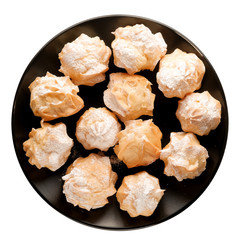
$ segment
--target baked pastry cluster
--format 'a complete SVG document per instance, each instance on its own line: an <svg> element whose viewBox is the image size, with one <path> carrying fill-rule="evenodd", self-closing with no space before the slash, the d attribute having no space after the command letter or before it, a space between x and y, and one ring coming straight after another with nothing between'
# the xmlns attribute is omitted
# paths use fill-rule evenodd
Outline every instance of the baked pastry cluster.
<svg viewBox="0 0 240 240"><path fill-rule="evenodd" d="M114 171L113 173L109 157L103 156L96 154L91 153L88 157L84 158L78 158L67 168L66 175L61 178L64 180L63 190L63 194L64 193L68 202L74 205L87 210L94 209L102 207L108 203L108 199L107 198L115 194L116 190L114 186L117 179L117 175Z"/></svg>
<svg viewBox="0 0 240 240"><path fill-rule="evenodd" d="M127 166L129 168L140 166L146 166L152 163L156 160L159 159L161 147L161 142L162 134L159 128L153 123L151 119L143 121L141 118L137 120L130 120L125 123L125 129L121 131L118 135L118 143L115 147L114 150L118 158L124 162Z"/></svg>
<svg viewBox="0 0 240 240"><path fill-rule="evenodd" d="M74 85L68 76L64 77L58 77L48 72L47 71L46 76L42 77L38 77L30 84L29 88L31 93L30 106L35 116L40 116L43 120L48 121L62 117L67 117L76 113L84 107L84 103L81 97L76 94L80 91L79 90L78 86Z"/></svg>
<svg viewBox="0 0 240 240"><path fill-rule="evenodd" d="M155 94L152 93L151 88L151 83L145 77L138 75L130 75L126 73L122 73L114 73L110 74L110 79L107 90L104 91L104 95L103 97L105 105L110 109L118 116L120 120L124 122L128 120L134 120L142 115L146 115L153 116L153 112L154 104Z"/></svg>
<svg viewBox="0 0 240 240"><path fill-rule="evenodd" d="M208 155L208 151L202 146L200 144L197 138L193 133L177 132L172 132L170 135L170 142L161 150L160 159L163 160L165 165L164 172L167 176L174 176L178 181L182 181L182 180L187 178L192 179L198 176L205 170L206 164L206 160L209 156Z"/></svg>
<svg viewBox="0 0 240 240"><path fill-rule="evenodd" d="M145 171L142 171L133 175L125 176L123 179L122 183L117 192L116 196L119 203L121 209L127 211L131 217L136 217L140 215L144 216L148 216L152 215L156 208L159 202L164 194L164 190L160 189L159 179L149 174Z"/></svg>
<svg viewBox="0 0 240 240"><path fill-rule="evenodd" d="M147 69L153 71L159 60L164 56L167 51L167 45L164 40L161 33L152 34L151 30L142 24L137 24L133 26L120 27L116 29L113 33L115 35L115 39L112 43L111 47L112 46L114 58L114 63L117 67L126 69L129 74L133 74L142 70Z"/></svg>
<svg viewBox="0 0 240 240"><path fill-rule="evenodd" d="M221 120L221 105L219 101L212 97L208 91L205 91L201 93L193 93L189 94L183 99L178 101L178 107L176 112L176 116L179 120L181 124L183 131L187 132L191 132L197 134L201 136L208 135L210 131L216 129L219 124Z"/></svg>
<svg viewBox="0 0 240 240"><path fill-rule="evenodd" d="M58 123L54 125L47 123L41 121L41 128L36 129L32 129L32 130L29 134L29 139L23 143L23 148L29 158L29 163L36 166L39 170L40 168L45 167L51 170L51 171L55 171L65 164L71 152L71 148L73 147L73 141L68 135L66 129L66 125L63 123Z"/></svg>
<svg viewBox="0 0 240 240"><path fill-rule="evenodd" d="M186 94L191 93L197 90L201 87L201 83L205 72L205 67L202 61L193 53L188 53L184 52L179 49L175 49L173 53L165 55L160 62L159 71L156 76L159 89L163 92L164 96L170 98L174 97L183 98Z"/></svg>
<svg viewBox="0 0 240 240"><path fill-rule="evenodd" d="M92 86L96 84L105 80L105 73L108 69L108 65L111 54L110 48L106 46L103 40L96 36L92 38L85 34L82 34L72 42L65 44L62 50L59 54L59 58L61 63L60 72L64 73L64 75L69 76L72 80L74 84L79 85L85 85Z"/></svg>
<svg viewBox="0 0 240 240"><path fill-rule="evenodd" d="M76 130L76 137L79 142L83 145L85 149L90 150L95 148L99 149L103 151L107 151L111 147L115 145L118 142L117 135L121 130L121 126L117 119L115 115L104 107L105 108L95 108L91 107L91 108L84 112L84 113L80 118L77 123Z"/></svg>
<svg viewBox="0 0 240 240"><path fill-rule="evenodd" d="M205 67L202 61L194 54L177 49L170 54L166 54L167 46L160 32L153 34L144 24L137 24L133 26L119 27L112 33L116 36L112 44L114 65L127 71L109 74L109 83L103 94L103 101L106 107L90 107L82 114L76 124L75 136L79 143L87 150L98 149L102 151L107 151L112 148L120 161L130 168L149 165L159 159L165 163L164 173L168 176L173 176L179 181L186 179L192 179L198 176L205 170L208 153L207 149L202 147L195 134L206 135L217 127L221 120L221 104L206 91L202 93L194 93L200 88L205 71ZM78 84L92 86L104 80L108 67L111 51L99 37L90 37L83 33L73 41L65 44L58 56L61 64L60 71L66 76L58 77L49 73L42 77L37 77L29 86L31 93L30 106L35 116L42 117L41 128L31 130L28 139L22 144L30 163L38 168L46 167L55 172L67 161L73 146L73 140L67 134L66 125L60 122L54 125L44 122L72 115L80 111L85 105L79 94ZM89 210L105 206L108 202L108 198L116 193L120 208L125 211L132 217L152 215L164 194L157 178L144 171L131 175L125 176L118 190L114 189L118 176L113 170L108 156L92 153L85 157L79 157L70 165L62 179L64 180L63 189L67 202L84 209ZM154 101L156 96L152 91L151 87L152 83L146 78L135 73L145 69L153 71L160 60L159 69L156 78L159 88L167 98L179 97L176 115L180 122L183 132L172 132L170 136L170 142L162 149L161 141L162 133L158 126L153 123L153 119L143 120L138 118L144 115L153 117L153 110L161 112L161 109L154 109ZM121 130L121 126L118 119L125 124L125 129Z"/></svg>

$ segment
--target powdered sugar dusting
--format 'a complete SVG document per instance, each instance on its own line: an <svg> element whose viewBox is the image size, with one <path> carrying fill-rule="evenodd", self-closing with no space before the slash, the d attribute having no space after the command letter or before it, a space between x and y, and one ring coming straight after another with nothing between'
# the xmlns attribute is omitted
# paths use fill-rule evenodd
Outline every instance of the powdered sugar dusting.
<svg viewBox="0 0 240 240"><path fill-rule="evenodd" d="M117 198L120 199L121 194L123 194L123 199L120 205L121 209L128 211L131 217L135 217L139 215L148 216L152 214L156 208L158 204L164 193L164 190L160 189L160 187L158 179L148 174L148 173L144 171L136 174L125 177L123 181L123 185L119 189L117 194Z"/></svg>
<svg viewBox="0 0 240 240"><path fill-rule="evenodd" d="M29 162L34 165L35 165L39 168L46 167L53 171L54 171L61 167L67 160L69 155L70 155L70 151L73 145L73 140L67 135L66 128L66 124L60 123L55 125L51 125L47 123L42 123L42 128L37 129L33 129L30 133L30 138L23 144L26 154L29 158Z"/></svg>
<svg viewBox="0 0 240 240"><path fill-rule="evenodd" d="M184 52L179 49L177 49L172 53L164 56L160 63L159 70L157 74L157 81L159 88L163 93L167 97L171 98L172 97L176 97L183 98L187 94L195 91L200 88L202 79L205 72L205 67L203 63L196 55L192 53L188 53Z"/></svg>
<svg viewBox="0 0 240 240"><path fill-rule="evenodd" d="M153 70L158 62L165 54L167 50L167 46L163 38L161 33L152 34L149 28L148 28L142 24L137 24L133 26L119 27L112 33L115 35L115 39L112 43L113 52L114 56L114 62L116 66L126 69L129 74L133 74L139 71L144 69L148 69Z"/></svg>
<svg viewBox="0 0 240 240"><path fill-rule="evenodd" d="M97 148L103 151L107 151L110 147L116 144L117 140L117 135L121 128L114 114L109 111L105 108L91 108L84 113L77 124L76 133L77 138L83 145L86 149L90 149Z"/></svg>
<svg viewBox="0 0 240 240"><path fill-rule="evenodd" d="M192 132L199 135L208 135L209 132L217 127L220 122L221 118L221 106L220 102L215 99L206 91L200 93L192 93L186 96L183 100L179 101L178 107L176 115L180 122L183 130L186 132Z"/></svg>
<svg viewBox="0 0 240 240"><path fill-rule="evenodd" d="M88 210L101 207L108 203L107 197L113 195L116 191L114 185L117 179L117 174L112 171L110 161L108 157L102 156L95 154L91 154L85 158L79 158L75 160L71 166L71 170L62 178L64 180L63 193L65 194L67 201L71 203L75 206L79 206L80 207Z"/></svg>
<svg viewBox="0 0 240 240"><path fill-rule="evenodd" d="M69 43L65 44L62 50L59 54L59 58L61 62L61 67L59 71L63 72L65 75L70 76L73 81L76 85L87 85L91 86L106 79L104 74L108 69L108 64L111 53L110 48L106 46L103 40L96 36L92 38L85 34L81 34L80 36L73 41Z"/></svg>
<svg viewBox="0 0 240 240"><path fill-rule="evenodd" d="M184 179L189 178L194 178L200 175L205 169L206 164L206 160L208 157L208 153L206 149L202 146L200 144L195 135L191 133L179 132L172 132L170 136L170 142L165 148L161 150L160 159L164 161L165 165L164 173L168 176L175 176L179 182Z"/></svg>

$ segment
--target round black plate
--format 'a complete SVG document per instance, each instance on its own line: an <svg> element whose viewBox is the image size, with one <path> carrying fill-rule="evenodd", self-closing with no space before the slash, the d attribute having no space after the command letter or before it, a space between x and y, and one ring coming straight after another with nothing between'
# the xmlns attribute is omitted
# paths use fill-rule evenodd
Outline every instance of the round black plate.
<svg viewBox="0 0 240 240"><path fill-rule="evenodd" d="M165 25L148 19L132 16L125 16L106 16L85 21L71 27L57 35L44 46L36 55L30 63L24 73L18 87L14 101L12 115L12 132L15 149L21 167L27 178L33 187L44 200L55 209L66 216L81 223L97 227L111 229L127 229L147 226L160 223L178 214L192 204L205 190L213 178L219 166L222 159L227 139L228 127L228 115L225 97L221 84L213 68L210 63L197 47L181 34ZM122 163L113 164L113 170L118 173L118 180L115 188L119 187L124 176L144 170L159 178L161 187L166 190L164 195L153 215L149 217L130 218L127 212L121 210L115 196L109 197L109 204L99 209L88 211L75 207L67 202L62 192L63 182L61 178L70 164L79 156L85 157L91 152L99 151L87 151L76 141L75 134L76 122L86 109L90 107L103 107L103 92L106 88L109 80L108 75L112 72L125 71L114 66L112 56L109 65L110 70L106 73L106 81L92 87L80 86L80 95L85 103L85 107L78 113L70 117L51 121L50 123L62 122L66 123L69 136L74 139L75 144L71 154L66 164L55 172L45 169L38 170L35 166L29 164L22 146L32 128L40 128L40 118L34 116L29 106L30 96L28 85L38 76L44 76L48 71L56 75L61 76L58 70L60 66L58 55L65 43L74 41L82 32L92 37L99 36L110 47L114 37L111 33L118 27L143 23L154 33L161 31L168 46L168 53L172 52L176 47L184 51L195 53L205 63L206 71L200 92L207 90L222 103L222 120L217 129L211 132L208 136L198 137L201 144L207 148L210 157L207 161L207 168L200 176L192 180L186 180L179 182L173 177L168 177L163 174L164 163L159 160L148 166L129 169ZM157 65L154 71L143 71L139 73L152 82L152 90L156 95L153 121L161 130L163 134L162 143L163 147L168 143L170 132L182 130L175 116L178 98L166 99L158 88L156 82ZM111 156L115 153L111 148L105 155ZM150 117L143 116L143 120Z"/></svg>

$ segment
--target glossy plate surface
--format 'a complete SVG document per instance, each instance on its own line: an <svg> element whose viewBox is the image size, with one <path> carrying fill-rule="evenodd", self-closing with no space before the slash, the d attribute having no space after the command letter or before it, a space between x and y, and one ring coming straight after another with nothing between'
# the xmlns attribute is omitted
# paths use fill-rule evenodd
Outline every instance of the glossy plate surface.
<svg viewBox="0 0 240 240"><path fill-rule="evenodd" d="M155 21L139 17L117 15L119 16L106 16L85 21L75 25L62 32L49 41L36 55L30 63L24 73L18 87L13 105L12 118L12 132L15 149L19 163L25 175L33 187L42 198L56 210L68 217L78 222L92 226L109 229L125 229L143 227L160 223L175 216L193 203L205 190L213 178L221 162L226 145L228 129L228 115L225 97L221 84L211 64L196 46L175 30ZM109 65L110 70L106 73L106 81L92 87L80 86L80 95L85 103L85 107L79 112L73 116L52 121L49 123L64 122L67 126L69 136L74 139L74 146L71 154L66 164L55 172L45 169L38 170L35 166L30 165L21 144L26 140L31 129L40 127L40 118L34 116L29 106L30 97L29 84L38 76L44 76L47 71L58 76L62 75L58 70L60 66L58 54L66 43L72 41L83 32L91 37L98 36L110 47L114 37L111 33L118 27L143 23L154 33L161 32L168 46L168 53L172 52L176 47L184 51L194 53L204 62L206 69L201 88L198 92L208 90L210 94L221 102L222 108L222 120L217 129L211 132L208 136L198 137L199 141L210 152L206 170L198 177L193 180L186 180L179 182L173 177L168 177L163 174L164 163L159 160L148 166L129 169L123 164L113 164L113 170L118 173L117 190L124 176L144 170L160 179L161 188L166 190L164 195L153 215L149 217L130 218L127 212L121 210L115 196L109 197L109 203L105 207L88 212L67 202L62 192L62 178L68 166L79 156L86 156L95 151L87 151L76 141L75 134L76 123L80 116L90 107L103 107L103 92L106 88L109 80L108 74L112 72L125 71L114 66L112 56ZM163 148L169 141L170 132L181 131L180 123L175 116L178 99L166 99L158 89L156 79L157 65L154 71L143 71L139 73L152 82L152 90L156 95L153 121L161 130L163 134L162 144ZM111 148L105 155L111 156L115 153ZM151 118L143 116L143 119Z"/></svg>

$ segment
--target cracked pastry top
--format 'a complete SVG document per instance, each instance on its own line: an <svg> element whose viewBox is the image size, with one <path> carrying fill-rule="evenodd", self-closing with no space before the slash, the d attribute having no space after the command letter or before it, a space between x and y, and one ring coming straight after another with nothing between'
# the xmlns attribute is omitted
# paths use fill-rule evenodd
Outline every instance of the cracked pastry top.
<svg viewBox="0 0 240 240"><path fill-rule="evenodd" d="M164 96L170 98L174 97L183 98L186 94L191 93L197 90L201 87L201 83L205 72L205 67L202 61L193 53L188 53L184 52L177 48L173 53L165 55L160 62L159 67L159 71L156 76L159 89L163 92Z"/></svg>
<svg viewBox="0 0 240 240"><path fill-rule="evenodd" d="M139 119L137 120L130 120L125 123L125 129L118 133L118 143L115 147L114 150L118 158L124 162L127 166L129 168L140 166L146 166L152 163L159 158L160 155L162 134L159 128L150 120L144 120Z"/></svg>
<svg viewBox="0 0 240 240"><path fill-rule="evenodd" d="M73 141L68 135L66 129L66 125L63 123L58 123L54 125L41 121L41 128L36 129L32 129L32 130L29 134L29 139L23 143L23 148L26 153L26 156L29 157L29 163L36 166L39 170L40 168L45 167L51 170L51 171L55 171L65 164L71 152L71 148L73 147Z"/></svg>
<svg viewBox="0 0 240 240"><path fill-rule="evenodd" d="M165 165L164 172L167 176L174 176L178 181L182 181L182 180L187 178L192 179L198 176L205 170L206 166L206 160L209 156L208 155L208 151L202 146L200 144L197 138L193 133L177 132L172 132L170 135L170 142L161 150L160 159L163 160Z"/></svg>
<svg viewBox="0 0 240 240"><path fill-rule="evenodd" d="M112 170L109 158L110 157L102 156L92 153L88 157L84 158L81 157L76 159L68 168L65 175L61 178L64 180L63 191L66 197L67 201L75 206L88 210L104 207L108 202L107 198L115 194L116 190L114 186L117 179L117 174L114 172Z"/></svg>
<svg viewBox="0 0 240 240"><path fill-rule="evenodd" d="M153 110L154 106L155 94L152 93L151 88L152 83L144 77L139 75L130 75L126 73L122 73L114 73L110 74L110 79L107 90L104 91L103 99L106 106L110 109L118 116L120 120L124 122L124 121L136 119L142 115L146 115L153 116Z"/></svg>
<svg viewBox="0 0 240 240"><path fill-rule="evenodd" d="M145 216L151 216L157 207L160 201L164 194L164 190L160 189L159 179L149 174L145 171L142 171L133 175L125 176L120 187L117 192L116 196L122 210L127 211L131 217L136 217L140 215Z"/></svg>
<svg viewBox="0 0 240 240"><path fill-rule="evenodd" d="M59 54L59 58L61 63L60 71L65 75L70 77L74 84L79 85L85 85L92 86L96 84L105 80L105 73L108 69L109 59L111 55L111 51L109 47L105 45L104 41L97 36L92 38L87 35L82 33L80 36L73 41L65 44L63 48Z"/></svg>
<svg viewBox="0 0 240 240"><path fill-rule="evenodd" d="M208 135L210 131L216 129L219 124L221 120L221 103L210 95L209 91L205 91L201 93L193 93L189 94L183 99L178 101L178 107L176 113L176 115L181 125L183 131L187 132L191 132L197 134L201 136Z"/></svg>
<svg viewBox="0 0 240 240"><path fill-rule="evenodd" d="M78 141L83 145L85 149L90 150L96 148L102 151L107 151L111 147L115 145L117 141L117 134L121 131L121 126L117 119L115 115L104 107L102 108L95 108L91 107L91 108L84 112L84 113L80 118L77 123L76 130L76 136Z"/></svg>
<svg viewBox="0 0 240 240"><path fill-rule="evenodd" d="M48 72L44 77L38 77L30 84L29 88L31 93L30 102L30 106L35 116L41 117L44 121L48 121L62 117L66 117L74 114L81 110L84 106L84 103L81 97L76 94L80 91L79 90L78 86L74 85L71 80L67 77L58 77Z"/></svg>
<svg viewBox="0 0 240 240"><path fill-rule="evenodd" d="M164 40L160 32L153 34L149 28L142 24L137 24L133 26L120 27L116 29L113 33L115 35L115 39L111 44L113 51L114 63L117 67L126 69L129 74L133 74L142 70L147 69L153 71L159 60L166 54L167 50L167 45Z"/></svg>

